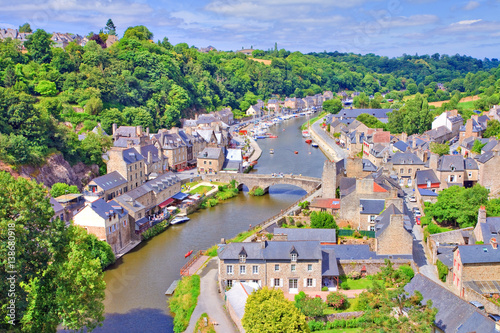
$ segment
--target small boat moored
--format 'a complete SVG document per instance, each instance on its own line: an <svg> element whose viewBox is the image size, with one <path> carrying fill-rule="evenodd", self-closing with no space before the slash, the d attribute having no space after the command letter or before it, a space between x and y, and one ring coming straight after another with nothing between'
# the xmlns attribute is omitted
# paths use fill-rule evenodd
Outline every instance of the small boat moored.
<svg viewBox="0 0 500 333"><path fill-rule="evenodd" d="M189 252L185 254L185 258L189 257L193 252L193 250L190 250Z"/></svg>
<svg viewBox="0 0 500 333"><path fill-rule="evenodd" d="M190 220L191 219L186 216L179 216L179 215L175 217L170 223L170 224L175 225L173 224L178 224L186 222Z"/></svg>
<svg viewBox="0 0 500 333"><path fill-rule="evenodd" d="M298 154L298 151L294 151L294 154Z"/></svg>
<svg viewBox="0 0 500 333"><path fill-rule="evenodd" d="M312 142L312 140L311 139L307 139L304 141L308 144L311 144Z"/></svg>
<svg viewBox="0 0 500 333"><path fill-rule="evenodd" d="M274 154L274 149L270 149L270 154Z"/></svg>
<svg viewBox="0 0 500 333"><path fill-rule="evenodd" d="M314 141L311 145L312 147L317 148L320 146L315 142Z"/></svg>

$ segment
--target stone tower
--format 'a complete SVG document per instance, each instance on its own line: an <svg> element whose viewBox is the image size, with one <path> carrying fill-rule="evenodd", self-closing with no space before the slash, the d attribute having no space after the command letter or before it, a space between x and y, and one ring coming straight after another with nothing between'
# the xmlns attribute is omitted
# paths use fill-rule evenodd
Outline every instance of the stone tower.
<svg viewBox="0 0 500 333"><path fill-rule="evenodd" d="M337 184L336 177L337 179L336 167L336 163L328 160L327 159L324 163L322 178L322 194L323 198L335 198Z"/></svg>

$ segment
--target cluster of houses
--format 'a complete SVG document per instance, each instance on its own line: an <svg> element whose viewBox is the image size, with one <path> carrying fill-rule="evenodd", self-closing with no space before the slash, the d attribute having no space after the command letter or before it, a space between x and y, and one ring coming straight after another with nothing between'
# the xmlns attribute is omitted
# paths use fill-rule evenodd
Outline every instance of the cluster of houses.
<svg viewBox="0 0 500 333"><path fill-rule="evenodd" d="M313 96L308 96L304 98L292 97L288 97L283 101L276 99L269 99L266 104L262 100L258 100L256 104L251 106L246 111L246 116L262 116L266 111L277 113L286 113L287 110L297 110L312 109L317 107L321 107L324 101L327 100L333 99L334 95L331 91L326 91L322 94L317 94Z"/></svg>
<svg viewBox="0 0 500 333"><path fill-rule="evenodd" d="M85 37L76 34L54 32L51 37L51 41L53 42L53 47L64 48L70 43L73 42L81 46L85 46L89 39ZM33 33L23 33L18 31L18 29L13 29L9 28L7 29L0 29L0 39L4 40L5 39L10 38L14 40L18 40L22 43L26 42L28 36ZM118 41L118 37L114 35L108 35L106 42L106 46L108 47Z"/></svg>

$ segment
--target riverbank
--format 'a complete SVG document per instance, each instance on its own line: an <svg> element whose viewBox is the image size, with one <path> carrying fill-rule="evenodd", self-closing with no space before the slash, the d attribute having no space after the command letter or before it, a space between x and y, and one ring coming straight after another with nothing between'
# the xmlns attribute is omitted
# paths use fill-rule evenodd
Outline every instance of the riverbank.
<svg viewBox="0 0 500 333"><path fill-rule="evenodd" d="M327 133L321 128L319 122L313 124L309 127L309 131L314 141L318 143L319 147L326 156L332 161L337 162L349 156L348 155L345 150L344 150L337 145L333 139L329 137Z"/></svg>

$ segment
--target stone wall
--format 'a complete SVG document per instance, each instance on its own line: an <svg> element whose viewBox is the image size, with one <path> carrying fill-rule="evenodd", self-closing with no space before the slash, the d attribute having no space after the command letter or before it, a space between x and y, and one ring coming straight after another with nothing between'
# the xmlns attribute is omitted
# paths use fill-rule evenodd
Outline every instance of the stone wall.
<svg viewBox="0 0 500 333"><path fill-rule="evenodd" d="M336 191L337 185L336 178L336 163L328 160L325 160L323 168L322 179L322 192L323 190L322 196L325 198L336 198Z"/></svg>
<svg viewBox="0 0 500 333"><path fill-rule="evenodd" d="M500 263L488 263L486 264L468 264L463 266L462 277L462 281L489 281L497 279L500 277Z"/></svg>
<svg viewBox="0 0 500 333"><path fill-rule="evenodd" d="M381 267L385 266L385 261L382 259L369 259L365 260L338 260L339 268L339 275L346 275L352 272L356 272L360 273L364 265L366 269L366 274L371 275L375 274L379 272ZM419 269L411 259L392 259L391 262L393 264L393 268L396 269L403 265L407 265L411 266L413 270L417 273Z"/></svg>
<svg viewBox="0 0 500 333"><path fill-rule="evenodd" d="M234 309L228 299L226 297L226 307L228 310L230 316L233 321L236 325L240 333L245 333L245 331L242 325L242 323L240 319L237 315Z"/></svg>
<svg viewBox="0 0 500 333"><path fill-rule="evenodd" d="M444 243L448 244L465 245L464 239L461 231L470 231L474 228L470 227L463 229L450 231L442 233L430 235L427 239L427 246L430 251L432 264L435 264L437 260L437 244L444 244Z"/></svg>
<svg viewBox="0 0 500 333"><path fill-rule="evenodd" d="M413 249L413 238L411 234L405 231L403 223L403 214L394 214L390 216L390 222L384 231L377 239L377 254L384 255L412 255Z"/></svg>
<svg viewBox="0 0 500 333"><path fill-rule="evenodd" d="M473 290L468 287L465 287L464 290L464 296L463 296L466 301L477 301L484 305L486 313L490 313L495 314L500 314L500 306L497 305L490 301L489 300L489 299L485 297Z"/></svg>
<svg viewBox="0 0 500 333"><path fill-rule="evenodd" d="M494 156L484 164L479 163L479 184L485 187L490 190L490 197L497 197L499 193L500 189L500 181L498 180L498 176L500 173L500 156L498 156L498 152L494 152L495 156Z"/></svg>

